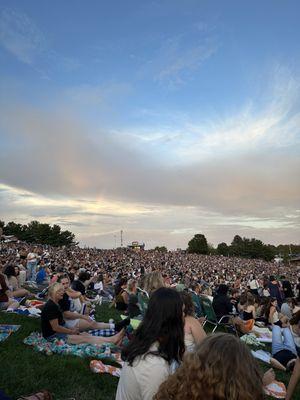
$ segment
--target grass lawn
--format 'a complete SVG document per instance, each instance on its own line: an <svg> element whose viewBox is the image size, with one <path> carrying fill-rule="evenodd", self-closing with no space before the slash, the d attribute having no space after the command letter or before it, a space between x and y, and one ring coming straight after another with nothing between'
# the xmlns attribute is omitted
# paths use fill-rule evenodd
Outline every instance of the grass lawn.
<svg viewBox="0 0 300 400"><path fill-rule="evenodd" d="M15 399L21 395L25 395L36 392L41 389L47 389L53 394L55 400L63 400L73 398L77 400L111 400L115 398L115 395L118 379L109 375L103 375L95 374L90 371L89 365L91 358L82 358L74 356L65 356L55 355L49 356L35 352L31 347L23 344L23 339L28 336L31 332L40 330L40 319L35 319L14 314L8 314L0 312L0 323L17 324L22 325L20 329L14 333L5 341L0 343L0 389L4 391L9 396ZM106 305L98 309L97 318L99 320L107 322L109 318L114 318L116 321L120 319L118 313L113 309L109 309Z"/></svg>
<svg viewBox="0 0 300 400"><path fill-rule="evenodd" d="M48 389L53 395L55 400L64 400L74 398L77 400L114 400L118 379L109 375L100 375L92 373L89 368L89 363L92 358L82 358L74 356L64 356L56 355L48 356L36 352L30 347L23 344L23 339L33 331L39 331L40 320L13 314L8 314L0 312L0 323L18 324L22 327L5 341L0 344L0 389L13 399L15 399L22 395L25 395L36 392L41 389ZM110 318L114 318L116 321L120 319L118 314L115 309L111 309L104 305L97 309L97 320L106 321ZM276 371L277 380L283 381L287 386L289 374ZM298 389L294 396L294 399L300 399L300 383ZM268 370L268 365L260 363L264 371Z"/></svg>

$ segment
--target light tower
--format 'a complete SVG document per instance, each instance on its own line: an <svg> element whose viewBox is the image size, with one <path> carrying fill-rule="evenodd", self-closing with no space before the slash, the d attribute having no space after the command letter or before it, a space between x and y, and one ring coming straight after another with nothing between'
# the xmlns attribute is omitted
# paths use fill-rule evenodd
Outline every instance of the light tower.
<svg viewBox="0 0 300 400"><path fill-rule="evenodd" d="M121 249L123 246L123 230L120 231L121 245Z"/></svg>

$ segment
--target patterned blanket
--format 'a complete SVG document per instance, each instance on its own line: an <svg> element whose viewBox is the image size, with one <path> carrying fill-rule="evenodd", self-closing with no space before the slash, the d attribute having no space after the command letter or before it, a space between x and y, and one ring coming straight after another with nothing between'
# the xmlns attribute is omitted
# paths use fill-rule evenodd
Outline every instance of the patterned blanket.
<svg viewBox="0 0 300 400"><path fill-rule="evenodd" d="M10 335L11 334L19 329L21 325L14 325L0 324L0 342L1 342L7 339Z"/></svg>
<svg viewBox="0 0 300 400"><path fill-rule="evenodd" d="M83 344L77 345L72 345L68 344L63 340L57 339L52 342L48 341L42 337L41 333L34 332L22 341L27 345L32 346L34 350L48 355L56 354L67 355L73 355L81 357L92 357L96 359L106 359L104 358L112 359L116 361L120 360L120 348L115 345L110 343L106 343L102 345ZM109 346L110 351L107 350Z"/></svg>

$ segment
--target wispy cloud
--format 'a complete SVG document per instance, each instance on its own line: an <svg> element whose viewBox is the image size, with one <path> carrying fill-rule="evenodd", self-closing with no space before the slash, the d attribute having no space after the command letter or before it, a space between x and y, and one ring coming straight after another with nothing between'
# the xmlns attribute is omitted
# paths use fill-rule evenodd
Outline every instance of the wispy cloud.
<svg viewBox="0 0 300 400"><path fill-rule="evenodd" d="M26 14L13 9L3 9L0 15L0 42L2 46L16 57L22 62L31 65L35 62L36 56L45 50L46 44L45 38L43 34Z"/></svg>
<svg viewBox="0 0 300 400"><path fill-rule="evenodd" d="M23 63L29 65L33 68L44 78L49 79L49 72L54 69L62 69L68 71L72 71L76 69L80 66L79 62L73 58L60 54L52 48L44 33L29 16L18 9L6 8L0 12L0 45Z"/></svg>
<svg viewBox="0 0 300 400"><path fill-rule="evenodd" d="M200 41L200 43L193 46L187 47L183 44L179 38L173 38L167 40L162 46L159 53L160 65L158 73L154 76L154 80L160 83L166 83L170 86L175 86L183 84L191 72L196 70L217 51L218 46L212 38L206 38Z"/></svg>
<svg viewBox="0 0 300 400"><path fill-rule="evenodd" d="M286 147L300 145L300 78L292 74L287 70L275 68L270 74L269 81L263 83L264 93L260 98L250 98L245 102L240 104L240 107L224 115L216 113L207 117L203 117L198 121L186 114L160 110L140 110L143 114L153 125L137 127L133 129L120 130L119 135L124 140L134 141L136 147L144 148L145 142L153 151L164 150L167 155L164 160L185 164L192 164L220 156L227 157L233 154L247 153L258 150L268 152L275 149L282 149Z"/></svg>
<svg viewBox="0 0 300 400"><path fill-rule="evenodd" d="M192 78L194 73L209 59L217 52L219 45L217 38L212 31L206 30L200 30L194 26L188 31L179 35L161 38L161 44L154 50L151 58L143 66L141 70L141 76L152 75L153 81L171 88L176 88L182 85Z"/></svg>

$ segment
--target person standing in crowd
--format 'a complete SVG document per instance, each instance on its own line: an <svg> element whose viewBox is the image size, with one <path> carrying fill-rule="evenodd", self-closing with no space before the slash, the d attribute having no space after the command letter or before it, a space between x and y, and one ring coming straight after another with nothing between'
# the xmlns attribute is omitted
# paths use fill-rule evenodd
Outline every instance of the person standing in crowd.
<svg viewBox="0 0 300 400"><path fill-rule="evenodd" d="M255 275L253 275L252 278L249 283L250 290L253 295L258 296L259 283L258 280L257 280Z"/></svg>
<svg viewBox="0 0 300 400"><path fill-rule="evenodd" d="M293 298L294 296L294 295L290 281L287 279L285 275L282 275L281 278L281 283L285 299L286 298Z"/></svg>
<svg viewBox="0 0 300 400"><path fill-rule="evenodd" d="M34 251L28 253L27 258L27 266L26 264L27 272L27 280L30 281L35 282L36 280L37 267L38 257L36 253L35 252L35 248Z"/></svg>
<svg viewBox="0 0 300 400"><path fill-rule="evenodd" d="M271 275L269 281L268 287L269 289L270 295L273 299L275 297L280 308L281 307L282 301L282 296L281 291L282 289L280 283L276 280L275 276Z"/></svg>

